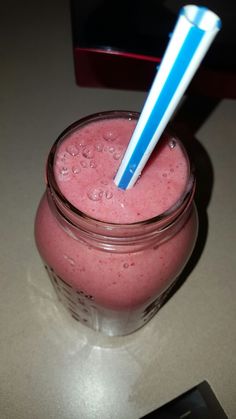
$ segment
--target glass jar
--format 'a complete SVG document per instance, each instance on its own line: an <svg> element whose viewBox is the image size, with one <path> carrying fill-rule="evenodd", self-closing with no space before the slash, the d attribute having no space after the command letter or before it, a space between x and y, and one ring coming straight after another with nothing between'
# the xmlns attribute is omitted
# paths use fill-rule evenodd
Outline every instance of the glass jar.
<svg viewBox="0 0 236 419"><path fill-rule="evenodd" d="M189 167L189 176L184 193L179 198L175 205L156 217L143 221L127 224L108 223L87 215L71 204L62 193L55 179L54 170L55 157L59 144L67 138L70 133L94 121L120 117L138 119L139 113L123 111L111 111L89 116L74 123L62 133L54 144L49 154L46 171L47 183L46 191L40 202L35 221L35 237L37 246L58 297L74 319L95 330L111 336L129 334L143 326L152 318L163 304L176 280L183 269L191 254L197 237L198 219L194 203L195 177L186 152L185 152Z"/></svg>

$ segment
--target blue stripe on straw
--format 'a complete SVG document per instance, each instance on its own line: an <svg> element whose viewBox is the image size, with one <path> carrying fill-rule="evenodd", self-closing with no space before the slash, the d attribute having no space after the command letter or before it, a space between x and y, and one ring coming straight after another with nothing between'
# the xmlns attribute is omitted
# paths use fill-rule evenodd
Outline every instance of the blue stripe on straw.
<svg viewBox="0 0 236 419"><path fill-rule="evenodd" d="M126 189L149 144L167 109L173 96L177 89L191 60L193 57L205 33L205 32L194 26L189 31L169 74L151 113L146 125L143 130L132 155L120 180L118 187Z"/></svg>
<svg viewBox="0 0 236 419"><path fill-rule="evenodd" d="M205 7L201 7L197 9L197 13L192 22L195 25L199 27L200 23L208 9Z"/></svg>

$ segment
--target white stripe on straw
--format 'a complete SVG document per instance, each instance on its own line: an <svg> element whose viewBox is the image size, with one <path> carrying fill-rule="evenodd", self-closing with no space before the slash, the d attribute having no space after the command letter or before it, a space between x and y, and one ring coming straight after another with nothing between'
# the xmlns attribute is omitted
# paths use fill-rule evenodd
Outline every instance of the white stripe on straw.
<svg viewBox="0 0 236 419"><path fill-rule="evenodd" d="M221 20L215 13L204 7L199 7L192 5L188 5L181 9L177 22L163 58L158 72L155 78L134 132L120 166L116 176L114 180L117 186L123 189L128 189L132 187L140 175L155 146L159 139L185 91L221 26Z"/></svg>

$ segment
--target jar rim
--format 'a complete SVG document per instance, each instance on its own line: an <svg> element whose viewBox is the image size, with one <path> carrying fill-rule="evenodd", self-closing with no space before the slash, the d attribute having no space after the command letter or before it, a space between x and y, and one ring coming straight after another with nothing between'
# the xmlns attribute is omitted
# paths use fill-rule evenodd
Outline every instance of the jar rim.
<svg viewBox="0 0 236 419"><path fill-rule="evenodd" d="M83 221L95 223L101 227L105 227L108 229L114 229L117 227L129 228L140 226L144 226L166 222L170 219L174 218L192 201L195 190L195 183L194 165L184 146L177 136L173 132L172 137L177 138L186 156L189 166L189 177L184 191L179 198L173 205L163 212L151 218L129 223L119 223L103 221L89 215L75 207L64 195L61 191L56 180L54 173L54 157L55 157L58 144L69 134L79 127L91 122L94 122L103 118L113 119L118 117L127 118L138 119L140 115L140 112L125 110L111 110L91 114L77 120L65 128L55 141L51 148L47 159L46 170L46 178L47 186L55 204L58 200L66 209L67 215L69 210L69 212ZM171 133L169 126L165 131Z"/></svg>

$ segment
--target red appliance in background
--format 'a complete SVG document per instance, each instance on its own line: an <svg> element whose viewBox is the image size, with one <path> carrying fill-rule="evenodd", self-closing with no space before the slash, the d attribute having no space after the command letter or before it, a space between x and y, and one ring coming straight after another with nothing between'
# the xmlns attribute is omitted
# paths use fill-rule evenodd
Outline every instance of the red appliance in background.
<svg viewBox="0 0 236 419"><path fill-rule="evenodd" d="M122 0L114 3L109 0L86 0L85 4L79 0L71 0L71 15L75 72L77 85L89 87L101 87L144 91L149 90L168 42L170 34L175 24L179 10L186 2L171 0L167 1L149 0ZM236 19L236 3L232 0L214 0L204 2L204 6L208 7L219 15L222 20L222 29L207 54L201 66L190 84L188 93L221 98L236 98L236 47L235 25ZM202 5L198 0L193 3Z"/></svg>

